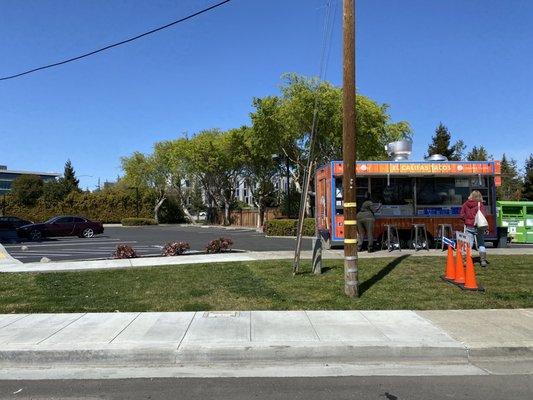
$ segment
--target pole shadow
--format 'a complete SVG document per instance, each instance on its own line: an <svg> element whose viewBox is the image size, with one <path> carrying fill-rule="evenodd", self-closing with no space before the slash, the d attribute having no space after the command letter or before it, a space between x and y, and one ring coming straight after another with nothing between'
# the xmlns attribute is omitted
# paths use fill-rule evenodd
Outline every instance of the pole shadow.
<svg viewBox="0 0 533 400"><path fill-rule="evenodd" d="M362 295L374 285L384 278L398 266L399 264L410 256L409 254L405 254L395 259L389 263L374 275L370 278L366 280L359 285L359 294Z"/></svg>

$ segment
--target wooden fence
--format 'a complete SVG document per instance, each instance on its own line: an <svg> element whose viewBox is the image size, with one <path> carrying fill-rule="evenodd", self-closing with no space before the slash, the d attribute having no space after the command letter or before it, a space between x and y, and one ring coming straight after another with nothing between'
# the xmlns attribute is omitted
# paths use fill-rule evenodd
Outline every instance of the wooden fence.
<svg viewBox="0 0 533 400"><path fill-rule="evenodd" d="M256 210L242 210L238 211L231 211L230 216L231 225L234 226L251 227L256 229L259 217L259 212ZM268 208L265 212L264 221L282 217L281 212L276 208Z"/></svg>

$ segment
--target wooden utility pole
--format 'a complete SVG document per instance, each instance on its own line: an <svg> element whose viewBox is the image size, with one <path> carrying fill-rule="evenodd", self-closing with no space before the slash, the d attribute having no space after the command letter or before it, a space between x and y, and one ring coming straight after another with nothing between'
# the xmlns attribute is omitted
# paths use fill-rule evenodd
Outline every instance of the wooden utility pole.
<svg viewBox="0 0 533 400"><path fill-rule="evenodd" d="M344 257L345 293L348 297L353 298L358 296L357 228L356 212L356 136L355 83L355 0L343 0L343 41L344 45L343 56L343 180L344 238Z"/></svg>

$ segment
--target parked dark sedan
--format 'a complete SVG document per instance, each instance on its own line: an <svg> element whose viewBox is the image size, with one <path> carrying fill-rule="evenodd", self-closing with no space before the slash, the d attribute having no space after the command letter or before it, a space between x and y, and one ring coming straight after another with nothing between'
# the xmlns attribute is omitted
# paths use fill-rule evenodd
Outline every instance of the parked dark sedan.
<svg viewBox="0 0 533 400"><path fill-rule="evenodd" d="M0 230L14 230L20 227L26 225L34 223L31 221L24 220L17 217L9 216L1 216L0 219Z"/></svg>
<svg viewBox="0 0 533 400"><path fill-rule="evenodd" d="M105 231L101 222L94 222L82 217L74 216L57 216L43 223L33 224L23 226L17 229L17 233L19 237L28 238L32 240L39 240L45 237L72 236L77 236L83 238L90 238L97 234L101 234Z"/></svg>

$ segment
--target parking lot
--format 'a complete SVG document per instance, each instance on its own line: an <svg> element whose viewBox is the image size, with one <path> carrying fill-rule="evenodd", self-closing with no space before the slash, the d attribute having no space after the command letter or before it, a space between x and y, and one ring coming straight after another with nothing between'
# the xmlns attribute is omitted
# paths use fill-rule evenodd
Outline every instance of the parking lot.
<svg viewBox="0 0 533 400"><path fill-rule="evenodd" d="M10 254L24 263L40 261L42 257L46 257L53 261L84 260L111 258L118 244L126 244L132 246L140 256L153 256L160 255L164 244L171 241L183 241L189 243L192 251L204 251L208 242L219 237L226 237L232 239L236 250L260 251L293 250L295 242L294 238L268 238L262 234L250 229L226 229L218 227L200 227L172 225L166 226L128 227L113 226L106 227L103 235L98 235L90 239L83 239L75 237L50 238L39 242L17 241L15 235L5 236L3 245ZM312 242L308 239L304 239L303 248L310 249ZM23 250L23 245L28 248Z"/></svg>

